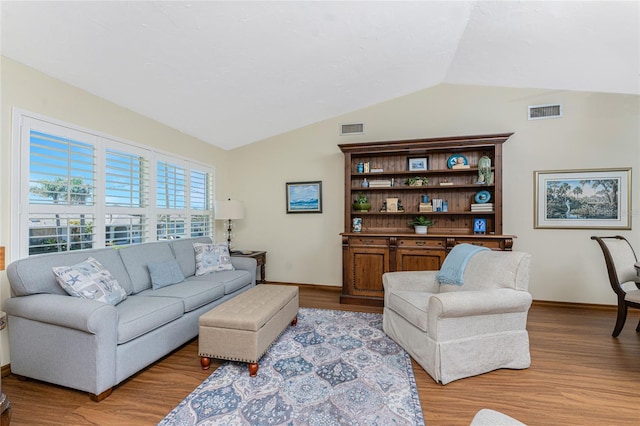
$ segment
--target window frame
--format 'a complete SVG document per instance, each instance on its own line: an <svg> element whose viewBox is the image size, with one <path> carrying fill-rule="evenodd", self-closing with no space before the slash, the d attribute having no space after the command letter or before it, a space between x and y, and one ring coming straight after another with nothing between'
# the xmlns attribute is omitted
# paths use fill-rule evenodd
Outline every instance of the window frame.
<svg viewBox="0 0 640 426"><path fill-rule="evenodd" d="M190 208L190 171L195 170L206 173L210 182L210 195L208 214L211 222L206 235L215 240L213 201L215 197L215 167L184 157L148 146L89 129L39 114L13 107L12 114L12 164L16 165L11 172L11 186L12 200L17 200L11 204L11 257L16 259L30 256L29 249L30 215L40 212L50 214L90 214L94 216L93 248L106 247L106 215L111 214L136 215L143 214L146 218L145 234L140 242L148 242L157 241L157 218L159 210L156 203L157 173L157 163L159 159L184 166L186 171L186 190L185 209L172 209L185 217L185 238L191 237L191 210L201 212ZM92 206L74 205L30 204L30 167L31 129L45 133L49 132L54 135L67 134L74 135L72 139L91 144L94 149L94 178L95 186ZM143 187L146 192L146 205L142 207L107 206L106 166L108 150L143 157L146 165Z"/></svg>

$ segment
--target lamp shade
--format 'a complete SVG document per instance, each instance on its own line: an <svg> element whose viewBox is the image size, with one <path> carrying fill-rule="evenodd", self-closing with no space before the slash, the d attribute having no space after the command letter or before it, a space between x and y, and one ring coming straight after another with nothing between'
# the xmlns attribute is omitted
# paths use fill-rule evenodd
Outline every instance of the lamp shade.
<svg viewBox="0 0 640 426"><path fill-rule="evenodd" d="M242 201L234 200L216 200L214 204L215 219L223 220L227 220L244 219L244 207Z"/></svg>

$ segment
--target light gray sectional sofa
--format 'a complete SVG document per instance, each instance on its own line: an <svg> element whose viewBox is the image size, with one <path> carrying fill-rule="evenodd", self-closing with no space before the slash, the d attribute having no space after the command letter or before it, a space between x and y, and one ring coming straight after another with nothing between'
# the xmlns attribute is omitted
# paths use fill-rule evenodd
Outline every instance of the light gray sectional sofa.
<svg viewBox="0 0 640 426"><path fill-rule="evenodd" d="M11 370L15 374L88 392L98 402L110 394L114 386L198 335L198 320L199 316L227 300L255 286L256 259L239 257L230 258L234 269L215 272L197 276L194 243L212 243L209 237L182 239L133 245L122 248L109 248L40 255L15 261L8 266L7 272L13 296L5 301L4 308L8 315ZM104 266L126 291L128 297L116 305L68 295L57 282L51 267L74 265L85 261L91 256ZM148 264L175 263L176 259L185 278L182 282L153 290Z"/></svg>

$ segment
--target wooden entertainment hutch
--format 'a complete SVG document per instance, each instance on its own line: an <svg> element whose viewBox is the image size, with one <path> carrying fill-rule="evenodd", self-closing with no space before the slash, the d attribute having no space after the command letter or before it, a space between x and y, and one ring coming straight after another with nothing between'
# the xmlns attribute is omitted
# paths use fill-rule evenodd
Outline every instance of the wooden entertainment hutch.
<svg viewBox="0 0 640 426"><path fill-rule="evenodd" d="M345 156L345 194L344 217L345 229L342 234L343 264L343 279L341 303L382 306L384 294L382 283L382 274L390 271L439 270L448 252L457 244L468 243L487 247L493 250L511 250L514 236L502 234L502 145L513 133L347 144L338 145ZM435 199L447 201L447 211L420 212L418 207L426 194L430 202ZM491 159L492 181L479 184L478 161L484 155ZM434 221L426 235L415 234L408 222L421 215ZM480 190L490 194L489 206L493 203L493 211L471 211L471 204L477 204L476 196ZM367 197L372 207L368 211L355 211L353 204L359 194ZM404 209L397 212L385 211L383 206L388 199L397 199ZM429 180L426 186L411 186L405 183L407 178L425 177ZM483 218L486 224L486 234L474 233L474 222ZM354 218L361 219L361 230L355 233L352 227ZM454 167L452 162L462 157L466 165ZM417 166L410 170L409 160Z"/></svg>

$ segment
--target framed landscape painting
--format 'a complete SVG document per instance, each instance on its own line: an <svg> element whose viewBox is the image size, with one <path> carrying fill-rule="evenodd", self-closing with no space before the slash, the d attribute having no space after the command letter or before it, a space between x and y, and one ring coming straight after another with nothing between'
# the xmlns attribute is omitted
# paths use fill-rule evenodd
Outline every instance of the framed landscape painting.
<svg viewBox="0 0 640 426"><path fill-rule="evenodd" d="M322 213L322 181L312 181L308 182L286 182L286 195L287 213Z"/></svg>
<svg viewBox="0 0 640 426"><path fill-rule="evenodd" d="M428 170L428 157L421 157L419 158L408 158L407 160L408 166L408 170L411 171L424 171Z"/></svg>
<svg viewBox="0 0 640 426"><path fill-rule="evenodd" d="M611 169L534 171L534 183L535 187L534 204L535 213L534 228L595 229L631 229L631 168Z"/></svg>

